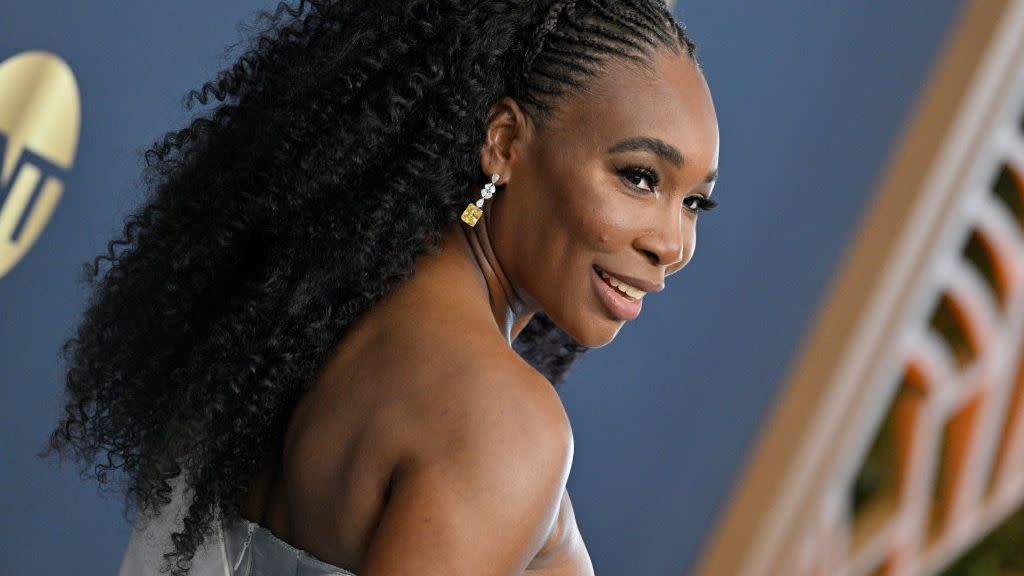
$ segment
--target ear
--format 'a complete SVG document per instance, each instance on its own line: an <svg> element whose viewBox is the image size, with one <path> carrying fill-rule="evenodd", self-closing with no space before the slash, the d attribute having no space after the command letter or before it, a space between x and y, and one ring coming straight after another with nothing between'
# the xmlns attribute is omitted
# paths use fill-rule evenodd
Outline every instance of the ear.
<svg viewBox="0 0 1024 576"><path fill-rule="evenodd" d="M481 167L485 175L500 174L499 185L505 185L511 180L517 164L521 161L523 154L533 135L532 124L529 118L515 100L506 96L497 101L489 111L485 139L480 152Z"/></svg>

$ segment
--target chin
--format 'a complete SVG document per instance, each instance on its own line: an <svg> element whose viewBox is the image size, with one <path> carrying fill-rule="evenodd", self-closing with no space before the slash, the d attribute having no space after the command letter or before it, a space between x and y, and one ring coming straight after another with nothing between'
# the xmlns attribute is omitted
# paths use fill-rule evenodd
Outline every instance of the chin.
<svg viewBox="0 0 1024 576"><path fill-rule="evenodd" d="M615 339L624 322L615 321L603 318L596 322L589 322L587 326L581 328L577 326L572 329L563 328L564 331L572 337L575 341L588 348L594 349L604 347Z"/></svg>
<svg viewBox="0 0 1024 576"><path fill-rule="evenodd" d="M574 305L569 309L562 307L551 309L541 308L544 312L548 319L579 344L591 349L604 347L613 341L625 323L624 321L614 319L605 314L594 313L582 306Z"/></svg>

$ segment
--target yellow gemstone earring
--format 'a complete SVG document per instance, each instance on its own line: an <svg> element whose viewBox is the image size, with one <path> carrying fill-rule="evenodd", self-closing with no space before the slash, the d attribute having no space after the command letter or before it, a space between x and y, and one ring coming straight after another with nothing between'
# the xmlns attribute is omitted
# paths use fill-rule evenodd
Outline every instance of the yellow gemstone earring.
<svg viewBox="0 0 1024 576"><path fill-rule="evenodd" d="M461 216L461 219L470 226L474 227L482 214L484 201L492 197L496 190L496 184L501 176L496 173L491 175L491 182L485 185L481 191L482 198L476 201L475 205L472 203L468 204Z"/></svg>

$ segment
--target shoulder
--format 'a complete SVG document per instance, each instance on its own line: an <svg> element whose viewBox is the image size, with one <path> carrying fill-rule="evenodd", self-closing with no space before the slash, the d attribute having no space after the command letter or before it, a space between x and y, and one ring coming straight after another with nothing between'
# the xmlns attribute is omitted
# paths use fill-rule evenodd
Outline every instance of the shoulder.
<svg viewBox="0 0 1024 576"><path fill-rule="evenodd" d="M425 394L417 394L407 416L407 424L416 435L412 450L427 458L434 451L485 449L491 452L511 449L528 443L534 455L518 454L519 458L548 458L571 459L573 444L571 425L560 398L549 381L510 350L492 350L487 353L463 352L452 358L450 368Z"/></svg>
<svg viewBox="0 0 1024 576"><path fill-rule="evenodd" d="M468 456L476 452L488 453L493 461L503 456L509 464L543 464L567 475L572 456L573 444L571 425L561 400L548 380L510 350L491 350L486 353L467 350L449 358L451 362L444 375L409 399L403 419L407 434L406 457L411 459L450 458L462 453Z"/></svg>
<svg viewBox="0 0 1024 576"><path fill-rule="evenodd" d="M367 560L373 574L411 572L430 566L426 573L459 573L492 574L520 573L537 554L556 525L572 458L573 442L569 421L559 398L547 380L520 359L496 352L492 358L469 356L453 359L453 368L446 379L428 387L429 394L417 394L414 406L404 419L405 444L392 477L390 498Z"/></svg>

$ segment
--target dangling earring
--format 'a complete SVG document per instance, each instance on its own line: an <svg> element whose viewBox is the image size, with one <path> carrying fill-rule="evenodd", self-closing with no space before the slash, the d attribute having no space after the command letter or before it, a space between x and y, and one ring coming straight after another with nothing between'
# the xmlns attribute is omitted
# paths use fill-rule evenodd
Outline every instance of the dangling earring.
<svg viewBox="0 0 1024 576"><path fill-rule="evenodd" d="M482 198L478 200L475 204L469 203L460 218L471 227L475 227L476 224L483 212L482 208L485 200L491 198L494 194L496 190L496 184L501 177L496 173L491 175L491 182L485 185L481 191Z"/></svg>

